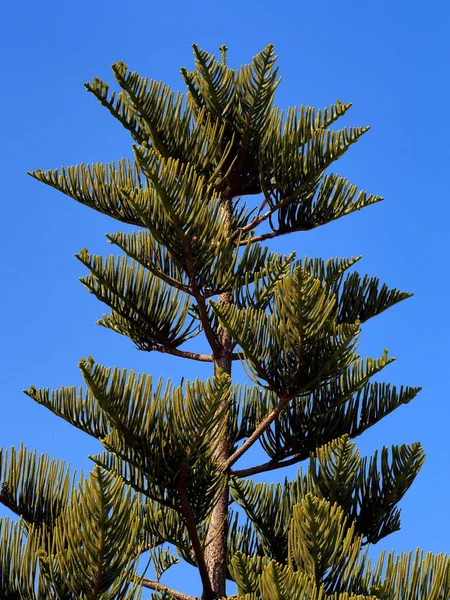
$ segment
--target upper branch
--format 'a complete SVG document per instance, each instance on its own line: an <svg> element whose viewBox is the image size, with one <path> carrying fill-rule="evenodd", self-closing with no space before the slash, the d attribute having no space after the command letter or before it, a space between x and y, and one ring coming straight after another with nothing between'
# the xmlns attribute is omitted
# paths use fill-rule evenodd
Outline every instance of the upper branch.
<svg viewBox="0 0 450 600"><path fill-rule="evenodd" d="M163 584L158 581L146 579L144 578L141 583L143 587L164 593L174 597L178 600L199 600L197 597L186 594L173 589Z"/></svg>
<svg viewBox="0 0 450 600"><path fill-rule="evenodd" d="M213 362L213 359L211 355L205 354L195 353L195 352L179 350L175 348L171 348L164 346L154 345L153 350L164 353L180 357L198 361L203 362Z"/></svg>

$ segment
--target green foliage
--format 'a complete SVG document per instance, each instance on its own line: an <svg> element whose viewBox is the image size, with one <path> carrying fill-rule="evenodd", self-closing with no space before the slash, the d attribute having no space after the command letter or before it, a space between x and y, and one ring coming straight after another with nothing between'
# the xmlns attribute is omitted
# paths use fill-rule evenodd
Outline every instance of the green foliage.
<svg viewBox="0 0 450 600"><path fill-rule="evenodd" d="M363 191L328 169L369 130L365 127L331 128L352 106L338 101L322 111L305 105L282 111L274 103L279 79L274 48L270 44L237 71L227 65L226 46L221 46L221 60L194 45L194 70L181 69L187 94L175 93L166 84L143 78L120 61L111 67L119 92L97 78L85 87L132 136L134 158L113 163L74 166L30 175L82 204L140 230L107 234L108 241L123 254L104 257L83 250L76 256L89 272L80 281L111 311L97 323L129 338L138 349L211 363L211 380L156 384L150 375L98 365L90 358L79 363L85 388L28 389L27 396L101 443L104 452L91 457L96 467L76 488L65 464L25 450L0 451L0 500L17 520L0 520L0 598L7 600L135 600L146 587L160 600L196 600L165 585L165 574L181 559L199 570L203 600L215 600L225 595L224 577L236 584L238 600L447 600L450 596L450 558L439 555L390 554L373 564L364 548L400 528L399 504L424 463L421 444L399 445L362 458L352 440L418 394L420 387L394 386L374 379L393 361L385 350L379 358L361 358L356 351L362 324L411 296L352 269L361 257L321 259L271 252L260 242L289 233L310 230L379 202L382 197ZM305 462L295 478L280 484L254 483L249 476ZM268 461L242 469L239 460L258 441ZM253 384L233 382L231 364L240 359ZM143 554L153 566L155 581L138 572L138 560Z"/></svg>
<svg viewBox="0 0 450 600"><path fill-rule="evenodd" d="M214 304L213 309L222 325L241 346L250 372L256 382L263 380L278 396L291 397L313 390L323 381L327 381L349 366L357 357L354 352L356 340L359 330L359 324L337 324L336 297L318 280L301 267L296 267L291 275L284 276L276 283L271 304L272 311L268 312L260 308L240 309L233 305Z"/></svg>
<svg viewBox="0 0 450 600"><path fill-rule="evenodd" d="M57 595L67 586L75 597L109 600L130 600L137 597L137 582L133 584L132 578L136 565L136 551L139 547L141 525L138 504L132 500L122 481L96 468L92 472L89 480L81 483L78 489L73 491L71 499L63 518L59 520L54 529L46 552L41 554L40 559L41 568L48 582L49 590L53 589Z"/></svg>

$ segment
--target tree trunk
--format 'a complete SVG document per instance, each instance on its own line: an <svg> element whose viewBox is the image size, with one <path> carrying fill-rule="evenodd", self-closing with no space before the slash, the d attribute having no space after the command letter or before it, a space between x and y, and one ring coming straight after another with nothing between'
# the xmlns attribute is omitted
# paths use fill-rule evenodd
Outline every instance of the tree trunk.
<svg viewBox="0 0 450 600"><path fill-rule="evenodd" d="M205 559L215 599L226 596L227 543L227 536L229 493L229 488L227 484L219 496L211 514L211 519L206 539ZM219 329L218 336L221 349L221 355L214 358L214 367L216 373L218 369L231 376L232 366L232 341L230 336L224 329ZM228 425L229 415L227 411L224 417L227 421L223 436L215 451L215 458L220 463L225 463L229 456L229 430ZM221 215L227 225L231 236L232 198L222 198L222 208ZM218 301L228 304L232 302L232 291L226 291L218 296ZM225 407L221 406L221 411Z"/></svg>

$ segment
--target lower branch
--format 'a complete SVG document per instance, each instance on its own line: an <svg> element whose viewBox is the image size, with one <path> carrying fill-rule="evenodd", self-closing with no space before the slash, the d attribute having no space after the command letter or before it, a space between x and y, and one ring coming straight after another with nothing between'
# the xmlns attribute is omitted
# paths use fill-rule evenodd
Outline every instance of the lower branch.
<svg viewBox="0 0 450 600"><path fill-rule="evenodd" d="M284 235L289 233L293 233L293 231L288 231L284 232L273 232L262 234L248 238L247 238L240 242L240 246L251 244L256 242L260 242L265 240L270 239Z"/></svg>
<svg viewBox="0 0 450 600"><path fill-rule="evenodd" d="M172 596L178 600L199 600L197 597L186 594L173 589L157 581L146 579L141 580L141 585L146 588L156 591L162 592Z"/></svg>
<svg viewBox="0 0 450 600"><path fill-rule="evenodd" d="M267 472L296 464L298 462L300 462L309 456L309 452L306 456L300 455L298 454L287 460L282 461L272 460L257 466L251 467L244 469L234 471L232 470L230 474L234 477L242 478L265 472Z"/></svg>

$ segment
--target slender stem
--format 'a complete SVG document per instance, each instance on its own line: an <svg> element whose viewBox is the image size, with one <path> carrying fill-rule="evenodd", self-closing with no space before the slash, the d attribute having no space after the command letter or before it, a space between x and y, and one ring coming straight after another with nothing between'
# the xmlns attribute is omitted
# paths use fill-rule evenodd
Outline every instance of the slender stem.
<svg viewBox="0 0 450 600"><path fill-rule="evenodd" d="M265 472L274 470L293 465L303 460L309 456L309 451L305 456L298 454L291 458L287 460L283 461L272 460L257 466L251 467L244 469L239 470L231 471L230 475L234 477L242 478Z"/></svg>
<svg viewBox="0 0 450 600"><path fill-rule="evenodd" d="M224 469L227 470L256 442L271 424L279 415L290 400L290 396L286 397L281 397L278 404L260 423L255 430L247 439L227 460L224 465Z"/></svg>
<svg viewBox="0 0 450 600"><path fill-rule="evenodd" d="M288 196L279 201L276 205L262 215L256 217L249 223L245 226L239 229L236 233L238 233L250 231L269 218L278 210L298 198L304 190L307 184L310 183L308 179L301 184ZM266 195L266 200L268 203L268 198Z"/></svg>
<svg viewBox="0 0 450 600"><path fill-rule="evenodd" d="M237 233L244 233L250 231L254 229L260 224L268 219L278 210L287 204L295 199L302 189L298 188L294 193L278 202L277 204L263 214L262 215L258 214L252 221L243 227L238 230L237 229Z"/></svg>
<svg viewBox="0 0 450 600"><path fill-rule="evenodd" d="M289 233L294 233L291 231L287 231L285 232L272 232L251 237L252 238L247 238L240 242L240 246L244 246L250 244L263 241L268 239L272 239Z"/></svg>
<svg viewBox="0 0 450 600"><path fill-rule="evenodd" d="M165 593L172 596L178 600L199 600L197 597L186 594L173 589L163 584L158 581L146 579L145 578L141 581L141 585L146 588Z"/></svg>

